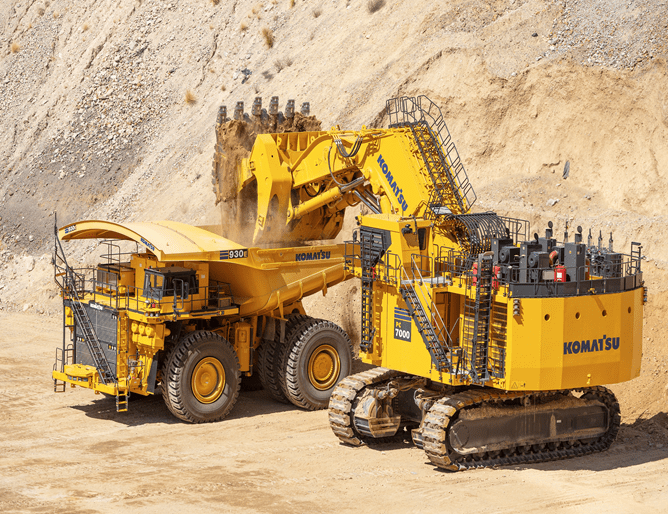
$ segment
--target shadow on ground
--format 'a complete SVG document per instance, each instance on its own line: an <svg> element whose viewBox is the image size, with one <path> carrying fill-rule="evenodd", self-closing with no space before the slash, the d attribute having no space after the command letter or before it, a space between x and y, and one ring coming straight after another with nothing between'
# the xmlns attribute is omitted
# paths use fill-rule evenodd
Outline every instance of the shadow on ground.
<svg viewBox="0 0 668 514"><path fill-rule="evenodd" d="M90 403L69 407L83 412L90 418L108 420L128 426L134 426L157 423L168 424L188 423L177 418L169 411L164 402L161 392L157 390L155 395L150 396L132 395L129 402L129 408L127 412L117 412L115 398L110 396L99 396ZM241 391L236 403L226 420L243 418L299 409L291 404L285 404L275 401L263 390L257 391Z"/></svg>
<svg viewBox="0 0 668 514"><path fill-rule="evenodd" d="M668 458L668 413L660 413L648 419L639 419L632 423L625 423L621 425L616 439L607 451L592 454L580 457L572 457L561 460L532 464L518 464L498 467L498 469L512 469L519 470L526 469L579 471L577 470L603 471L640 465L650 462L655 462ZM378 451L391 451L414 446L411 440L410 432L406 431L385 443L377 442L368 445L370 449ZM446 470L439 470L445 473L452 473ZM430 466L432 462L426 461Z"/></svg>

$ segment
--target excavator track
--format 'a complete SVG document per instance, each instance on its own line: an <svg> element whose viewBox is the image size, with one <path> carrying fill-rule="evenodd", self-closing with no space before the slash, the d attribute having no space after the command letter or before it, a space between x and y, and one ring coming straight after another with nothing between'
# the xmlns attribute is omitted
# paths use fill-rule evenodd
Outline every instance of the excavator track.
<svg viewBox="0 0 668 514"><path fill-rule="evenodd" d="M613 393L604 387L543 392L506 392L487 388L475 388L444 396L436 400L425 416L422 428L413 431L414 442L425 451L431 462L441 468L453 471L559 460L607 450L615 439L621 422L619 405ZM354 414L356 401L368 387L381 385L399 377L407 377L404 373L384 368L376 368L346 377L341 381L332 394L329 405L329 420L332 430L343 443L354 446L395 441L398 437L405 438L405 433L376 439L361 433L355 426Z"/></svg>
<svg viewBox="0 0 668 514"><path fill-rule="evenodd" d="M379 367L346 377L337 386L330 397L329 408L329 422L334 433L343 443L354 446L359 446L364 443L382 441L364 436L354 429L353 416L353 410L354 400L365 387L379 384L383 382L402 375L400 372ZM392 438L382 438L386 441Z"/></svg>
<svg viewBox="0 0 668 514"><path fill-rule="evenodd" d="M483 448L479 451L463 455L452 448L451 428L463 410L491 404L500 404L519 399L538 400L542 397L555 396L554 392L539 393L511 392L481 389L469 390L442 398L435 403L427 413L422 430L422 440L425 451L431 462L441 468L454 471L479 468L551 461L586 455L607 450L615 439L620 425L620 414L619 405L613 393L601 386L570 391L582 393L582 397L607 409L607 429L600 437L576 439L566 437L560 441L552 441L546 444L532 444L524 440L513 447L493 451Z"/></svg>

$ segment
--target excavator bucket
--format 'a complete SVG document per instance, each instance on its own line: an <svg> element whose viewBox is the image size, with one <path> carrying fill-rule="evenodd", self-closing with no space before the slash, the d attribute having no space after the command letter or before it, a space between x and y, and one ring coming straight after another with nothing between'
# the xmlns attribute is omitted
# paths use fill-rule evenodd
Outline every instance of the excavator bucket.
<svg viewBox="0 0 668 514"><path fill-rule="evenodd" d="M236 231L226 236L252 244L276 242L333 239L341 231L345 208L362 203L372 213L386 212L435 220L468 213L476 198L439 108L426 97L404 97L388 100L387 107L389 128L345 131L335 127L328 131L320 131L320 122L310 115L308 105L302 105L302 114L294 113L294 103L289 101L284 114L278 111L278 99L274 96L268 113L262 107L260 98L256 98L250 117L243 112L243 103L238 103L232 120L227 121L226 109L221 108L216 128L217 139L213 170L214 184L218 201L223 203L223 219L237 220L227 225Z"/></svg>
<svg viewBox="0 0 668 514"><path fill-rule="evenodd" d="M226 237L249 244L269 240L277 241L295 239L291 237L284 237L286 223L275 224L278 212L286 213L291 192L292 178L288 167L282 166L279 154L272 149L271 133L291 134L308 131L319 131L321 123L314 116L310 116L309 102L302 103L301 112L295 112L295 100L288 100L284 111L279 111L279 99L275 96L271 98L268 110L263 108L261 96L255 98L250 114L244 112L244 102L238 102L230 119L225 105L220 107L216 123L216 138L212 174L212 181L217 203L221 208L223 227ZM248 159L254 145L258 147L258 163ZM262 238L262 233L273 231L273 236Z"/></svg>

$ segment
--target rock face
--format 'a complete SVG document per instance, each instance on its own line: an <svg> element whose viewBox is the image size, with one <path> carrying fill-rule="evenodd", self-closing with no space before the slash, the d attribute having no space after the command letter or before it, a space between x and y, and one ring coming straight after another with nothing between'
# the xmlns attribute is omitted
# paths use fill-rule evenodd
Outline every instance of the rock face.
<svg viewBox="0 0 668 514"><path fill-rule="evenodd" d="M0 143L0 245L4 302L23 306L23 275L34 282L30 288L52 288L47 259L27 273L21 256L51 253L55 211L59 226L83 218L118 220L172 219L198 225L217 225L226 206L224 188L214 192L208 178L215 146L215 121L220 104L224 104L231 119L237 101L244 101L248 115L256 95L267 109L271 96L278 95L282 112L288 99L309 104L324 129L338 124L343 128L386 126L385 100L394 96L426 94L441 107L478 196L476 208L529 219L534 227L544 225L550 217L557 223L615 232L616 245L623 249L633 240L644 241L644 251L660 271L667 267L662 237L656 227L668 220L664 191L668 190L668 99L666 63L666 4L641 0L629 4L620 2L515 0L509 1L457 0L440 6L426 0L387 3L373 14L364 2L328 2L315 11L299 2L292 9L289 2L142 2L123 0L111 5L79 1L21 2L0 1L0 122L4 132ZM99 253L88 242L67 247L75 263L91 263ZM273 46L268 48L262 33L266 27L273 35Z"/></svg>
<svg viewBox="0 0 668 514"><path fill-rule="evenodd" d="M2 244L35 253L49 245L54 210L64 223L86 215L115 219L163 217L217 221L210 189L199 177L208 172L205 157L213 153L213 129L218 105L226 103L230 112L238 99L250 106L255 96L280 96L282 104L290 98L311 102L313 113L327 126L355 127L384 123L384 100L399 94L427 94L440 103L473 175L484 185L485 177L529 165L529 175L554 158L563 166L568 154L585 175L588 168L655 169L665 156L665 89L650 86L665 77L665 65L659 64L666 51L668 6L647 0L624 4L619 2L518 0L501 2L458 0L439 7L428 1L386 4L373 12L364 3L334 2L314 10L284 2L140 2L123 0L111 6L80 1L18 2L0 0L0 119L4 137L0 139L0 207ZM653 116L628 117L626 98L640 101L632 106ZM614 143L617 134L629 134L630 125L639 137ZM596 140L601 118L611 136ZM559 142L559 156L552 147L546 157L545 141ZM642 199L653 191L635 190L627 196ZM560 116L553 120L549 105L560 103ZM263 34L273 33L273 47L267 48ZM621 93L624 98L604 98L603 91ZM195 102L184 102L185 91L191 91ZM628 143L627 152L611 149ZM521 155L508 155L512 147ZM188 188L188 196L175 196Z"/></svg>

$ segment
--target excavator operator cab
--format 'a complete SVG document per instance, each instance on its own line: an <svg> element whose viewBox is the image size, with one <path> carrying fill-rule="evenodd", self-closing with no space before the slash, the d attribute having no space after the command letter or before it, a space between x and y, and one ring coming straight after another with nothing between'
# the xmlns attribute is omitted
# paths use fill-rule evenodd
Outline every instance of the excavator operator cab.
<svg viewBox="0 0 668 514"><path fill-rule="evenodd" d="M198 294L199 284L196 271L188 268L173 266L174 267L156 268L150 268L145 271L144 288L144 297L158 302L165 298L176 298L184 300L188 299L191 294Z"/></svg>

